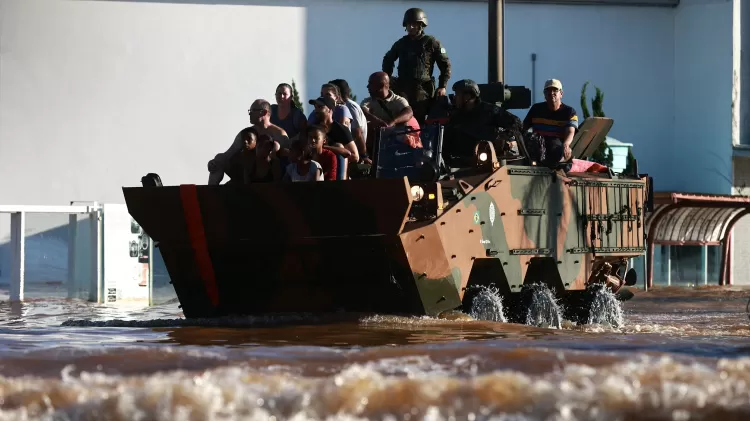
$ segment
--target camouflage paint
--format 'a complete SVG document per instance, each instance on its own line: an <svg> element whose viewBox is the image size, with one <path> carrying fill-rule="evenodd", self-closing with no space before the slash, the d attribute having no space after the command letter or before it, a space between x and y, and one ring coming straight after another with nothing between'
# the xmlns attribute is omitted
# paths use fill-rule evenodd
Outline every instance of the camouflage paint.
<svg viewBox="0 0 750 421"><path fill-rule="evenodd" d="M628 209L643 206L645 179L633 180L606 179L600 174L565 174L542 167L504 166L484 177L471 181L467 194L457 203L448 205L432 223L407 223L401 237L427 314L434 314L447 309L447 305L438 307L435 300L445 295L449 284L461 285L453 298L463 299L475 259L496 259L500 262L511 292L520 292L523 284L537 281L554 282L558 276L565 290L584 290L596 262L612 261L611 256L635 257L644 254L642 250L628 247L642 245L643 212L628 217ZM592 218L611 225L609 234L605 228L592 243L582 218ZM527 276L533 258L547 258L556 268L556 272L548 272L545 266L533 276L541 279L532 279ZM613 247L625 250L590 252L592 248ZM439 182L447 185L452 182Z"/></svg>

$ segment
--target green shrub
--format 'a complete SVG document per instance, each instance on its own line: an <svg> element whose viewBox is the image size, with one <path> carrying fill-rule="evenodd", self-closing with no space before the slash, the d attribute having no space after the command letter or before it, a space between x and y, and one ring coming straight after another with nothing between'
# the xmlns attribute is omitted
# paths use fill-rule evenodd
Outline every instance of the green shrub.
<svg viewBox="0 0 750 421"><path fill-rule="evenodd" d="M599 147L590 158L591 161L610 167L613 165L613 155L611 150L605 140L601 143ZM603 104L603 94L600 88L595 87L596 93L591 102L594 117L605 117L602 106ZM586 101L586 90L589 83L588 81L582 86L580 101L584 120L591 116ZM628 164L630 166L630 157L631 153L629 151Z"/></svg>
<svg viewBox="0 0 750 421"><path fill-rule="evenodd" d="M292 81L292 89L293 101L297 108L298 107L304 114L304 110L303 105L300 99L295 80L293 78Z"/></svg>

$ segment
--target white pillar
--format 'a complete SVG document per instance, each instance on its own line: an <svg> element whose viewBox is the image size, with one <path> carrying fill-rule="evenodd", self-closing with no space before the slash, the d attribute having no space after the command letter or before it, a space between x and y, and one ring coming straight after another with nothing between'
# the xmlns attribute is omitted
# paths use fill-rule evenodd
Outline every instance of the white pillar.
<svg viewBox="0 0 750 421"><path fill-rule="evenodd" d="M23 301L24 297L25 269L25 212L16 212L11 214L11 267L10 290L10 301Z"/></svg>
<svg viewBox="0 0 750 421"><path fill-rule="evenodd" d="M748 130L750 122L747 122L749 109L743 105L748 99L748 89L750 85L743 84L744 80L748 75L748 60L746 48L744 41L748 39L748 31L742 28L743 9L740 4L747 0L732 0L732 91L732 113L731 123L732 145L748 145L748 134Z"/></svg>
<svg viewBox="0 0 750 421"><path fill-rule="evenodd" d="M91 249L92 253L91 276L91 284L89 290L89 301L100 303L104 303L104 292L102 282L102 220L103 216L101 207L95 202L89 215L91 228L90 232L91 236Z"/></svg>
<svg viewBox="0 0 750 421"><path fill-rule="evenodd" d="M67 280L68 298L78 298L77 295L78 292L76 274L76 246L78 227L78 221L77 214L69 214L68 241L68 257Z"/></svg>
<svg viewBox="0 0 750 421"><path fill-rule="evenodd" d="M154 262L154 244L153 240L149 235L149 252L148 250L149 255L148 272L149 273L148 278L148 298L149 306L154 306L153 299L153 282L154 278L153 274Z"/></svg>
<svg viewBox="0 0 750 421"><path fill-rule="evenodd" d="M701 280L704 285L708 285L708 246L704 245L701 248Z"/></svg>
<svg viewBox="0 0 750 421"><path fill-rule="evenodd" d="M671 285L671 245L663 245L664 255L664 265L666 278L667 286Z"/></svg>

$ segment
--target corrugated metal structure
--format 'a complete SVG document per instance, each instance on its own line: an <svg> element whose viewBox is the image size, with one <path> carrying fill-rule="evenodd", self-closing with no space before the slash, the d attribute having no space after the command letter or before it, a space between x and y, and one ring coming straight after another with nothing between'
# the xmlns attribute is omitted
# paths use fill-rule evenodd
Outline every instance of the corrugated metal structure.
<svg viewBox="0 0 750 421"><path fill-rule="evenodd" d="M654 249L656 245L673 246L696 245L701 246L712 245L721 247L720 285L731 285L731 237L733 227L741 218L750 213L750 197L727 195L704 195L691 193L669 192L654 193L654 211L646 216L647 247L648 265L646 278L647 288L651 287L653 283L654 259Z"/></svg>

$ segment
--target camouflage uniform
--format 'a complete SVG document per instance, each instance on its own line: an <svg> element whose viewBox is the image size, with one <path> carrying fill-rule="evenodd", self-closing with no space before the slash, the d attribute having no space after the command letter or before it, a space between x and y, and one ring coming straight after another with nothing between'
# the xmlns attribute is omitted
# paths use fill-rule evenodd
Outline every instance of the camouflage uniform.
<svg viewBox="0 0 750 421"><path fill-rule="evenodd" d="M385 54L382 64L382 70L392 77L396 60L398 60L398 78L391 84L395 91L406 98L409 103L420 126L423 124L436 89L433 74L435 63L440 71L437 88L447 88L447 84L451 74L451 65L445 49L435 37L422 33L413 40L407 34L395 42L389 51ZM421 22L423 27L427 27L427 17L421 9L408 9L404 17L403 26L406 27L407 23L416 22Z"/></svg>
<svg viewBox="0 0 750 421"><path fill-rule="evenodd" d="M479 100L479 89L475 82L467 79L457 82L452 89L457 90L470 89L477 98L475 107L467 111L458 109L453 111L445 128L443 146L443 156L448 162L451 156L456 157L461 161L474 159L474 147L478 141L485 140L492 142L498 157L508 152L514 155L518 154L517 144L511 149L507 143L521 139L522 123L518 117L496 105Z"/></svg>

